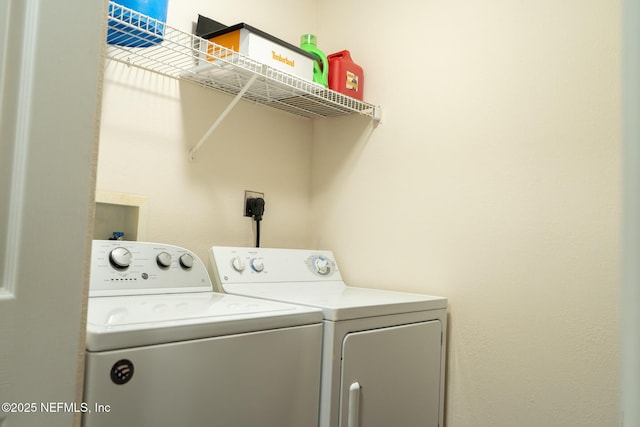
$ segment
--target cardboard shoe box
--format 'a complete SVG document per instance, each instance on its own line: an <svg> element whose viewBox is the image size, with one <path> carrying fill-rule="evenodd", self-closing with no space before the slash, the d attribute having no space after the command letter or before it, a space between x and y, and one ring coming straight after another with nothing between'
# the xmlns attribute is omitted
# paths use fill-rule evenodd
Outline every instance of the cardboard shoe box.
<svg viewBox="0 0 640 427"><path fill-rule="evenodd" d="M246 56L253 60L267 65L278 70L312 82L313 78L313 64L315 60L315 56L295 46L281 40L271 35L244 23L240 23L208 34L201 35L201 37L223 47ZM213 55L213 45L207 44L207 53L201 56L207 61L211 62L217 60ZM217 57L224 58L219 53ZM233 55L232 52L226 55Z"/></svg>

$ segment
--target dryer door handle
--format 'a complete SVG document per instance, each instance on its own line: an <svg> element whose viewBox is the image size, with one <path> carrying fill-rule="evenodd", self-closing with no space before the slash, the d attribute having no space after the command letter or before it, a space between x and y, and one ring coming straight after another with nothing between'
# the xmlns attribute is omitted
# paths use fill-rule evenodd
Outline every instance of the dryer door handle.
<svg viewBox="0 0 640 427"><path fill-rule="evenodd" d="M348 414L348 422L347 427L359 427L360 400L360 394L361 386L357 381L351 384L349 391Z"/></svg>

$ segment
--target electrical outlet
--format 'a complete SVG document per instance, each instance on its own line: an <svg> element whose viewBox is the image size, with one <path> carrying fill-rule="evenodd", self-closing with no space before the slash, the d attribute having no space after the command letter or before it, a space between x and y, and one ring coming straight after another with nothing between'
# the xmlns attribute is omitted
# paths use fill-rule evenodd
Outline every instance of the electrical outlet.
<svg viewBox="0 0 640 427"><path fill-rule="evenodd" d="M248 217L254 216L252 215L251 208L247 202L249 199L262 198L264 201L264 193L253 191L245 190L244 195L244 205L243 216Z"/></svg>

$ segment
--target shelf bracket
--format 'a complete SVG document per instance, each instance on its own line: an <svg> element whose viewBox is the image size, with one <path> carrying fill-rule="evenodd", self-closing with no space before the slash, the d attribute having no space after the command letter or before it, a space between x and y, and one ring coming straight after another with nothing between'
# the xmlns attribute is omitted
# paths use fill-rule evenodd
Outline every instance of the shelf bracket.
<svg viewBox="0 0 640 427"><path fill-rule="evenodd" d="M257 78L259 74L255 74L251 76L251 77L240 91L229 104L224 111L220 114L216 120L202 137L199 141L190 151L190 159L194 161L195 154L209 137L222 122L237 103L244 95L246 91L250 88Z"/></svg>

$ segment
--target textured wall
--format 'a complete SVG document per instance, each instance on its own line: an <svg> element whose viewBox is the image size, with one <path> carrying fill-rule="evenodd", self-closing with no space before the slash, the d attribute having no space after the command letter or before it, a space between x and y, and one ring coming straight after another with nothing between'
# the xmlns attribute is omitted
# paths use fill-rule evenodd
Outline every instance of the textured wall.
<svg viewBox="0 0 640 427"><path fill-rule="evenodd" d="M382 105L383 121L376 129L362 121L315 122L312 192L313 245L334 249L351 284L446 295L450 298L450 330L447 417L449 427L619 426L618 338L620 175L620 42L621 30L620 3L607 0L573 1L409 1L401 3L373 0L364 9L359 1L322 1L319 38L328 53L349 48L355 61L365 68L365 99Z"/></svg>
<svg viewBox="0 0 640 427"><path fill-rule="evenodd" d="M206 249L212 245L253 245L255 237L253 220L243 217L244 190L264 191L266 202L261 239L262 246L305 247L308 239L312 122L271 109L246 102L237 105L197 153L195 161L189 161L189 152L229 103L232 97L107 60L98 172L98 189L149 197L147 239L186 246L206 260ZM170 1L167 22L176 28L189 32L199 13L230 25L243 21L296 44L301 29L315 24L314 3L290 6L286 21L277 12L286 2L274 9L259 1L221 4L194 0L188 2Z"/></svg>

